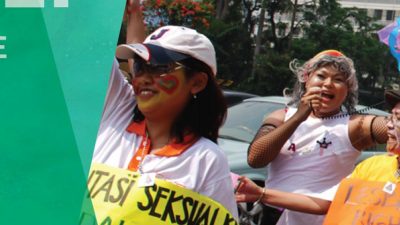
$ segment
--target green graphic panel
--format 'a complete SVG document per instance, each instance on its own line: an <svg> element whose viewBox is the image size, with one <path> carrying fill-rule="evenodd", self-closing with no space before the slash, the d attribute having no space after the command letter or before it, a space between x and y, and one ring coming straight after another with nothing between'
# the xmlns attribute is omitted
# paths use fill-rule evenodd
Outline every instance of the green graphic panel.
<svg viewBox="0 0 400 225"><path fill-rule="evenodd" d="M95 1L69 0L69 8L57 9L49 7L45 7L43 11L51 46L62 86L66 102L77 144L86 175L89 167L101 114L104 99L106 91L106 87L112 64L125 4L125 1L105 0Z"/></svg>
<svg viewBox="0 0 400 225"><path fill-rule="evenodd" d="M0 159L0 210L2 224L59 224L64 225L78 224L89 164L94 145L102 109L106 86L112 62L123 10L124 2L98 1L70 1L67 8L56 8L46 0L43 8L6 8L4 2L0 1L0 149L2 155Z"/></svg>

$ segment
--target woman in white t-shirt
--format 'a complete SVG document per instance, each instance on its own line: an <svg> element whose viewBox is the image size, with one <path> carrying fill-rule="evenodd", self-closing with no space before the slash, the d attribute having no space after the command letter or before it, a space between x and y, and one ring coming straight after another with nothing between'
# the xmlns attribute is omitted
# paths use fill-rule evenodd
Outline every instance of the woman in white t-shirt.
<svg viewBox="0 0 400 225"><path fill-rule="evenodd" d="M117 46L116 57L123 59L133 59L132 68L132 85L127 82L119 69L119 63L115 60L111 76L104 110L92 162L102 163L107 165L126 169L144 174L154 174L158 177L211 198L225 206L236 219L237 211L229 169L226 157L217 145L218 130L226 115L226 104L222 93L215 79L217 71L215 52L213 46L207 37L190 28L178 26L163 26L152 33L141 43Z"/></svg>

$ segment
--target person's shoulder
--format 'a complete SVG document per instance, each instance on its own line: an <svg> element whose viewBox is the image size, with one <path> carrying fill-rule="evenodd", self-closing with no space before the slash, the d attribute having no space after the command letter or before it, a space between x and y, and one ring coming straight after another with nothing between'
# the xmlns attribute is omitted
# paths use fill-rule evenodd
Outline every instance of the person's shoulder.
<svg viewBox="0 0 400 225"><path fill-rule="evenodd" d="M285 116L287 112L288 108L282 108L284 109L279 109L274 111L267 116L265 118L263 122L264 124L267 123L272 124L276 126L282 125L280 124L285 120Z"/></svg>
<svg viewBox="0 0 400 225"><path fill-rule="evenodd" d="M224 154L222 149L215 143L207 138L201 137L190 147L191 149L191 154L207 155L207 157L218 158L225 157L225 154Z"/></svg>
<svg viewBox="0 0 400 225"><path fill-rule="evenodd" d="M356 123L360 123L361 119L362 121L366 119L370 120L375 117L376 117L375 115L363 114L351 114L349 118L350 122Z"/></svg>
<svg viewBox="0 0 400 225"><path fill-rule="evenodd" d="M192 147L197 149L200 150L219 151L218 152L222 151L220 147L215 143L207 138L201 137L193 144L193 146Z"/></svg>
<svg viewBox="0 0 400 225"><path fill-rule="evenodd" d="M287 108L278 109L272 112L270 115L279 116L285 115L289 109L297 109L295 108L285 107Z"/></svg>

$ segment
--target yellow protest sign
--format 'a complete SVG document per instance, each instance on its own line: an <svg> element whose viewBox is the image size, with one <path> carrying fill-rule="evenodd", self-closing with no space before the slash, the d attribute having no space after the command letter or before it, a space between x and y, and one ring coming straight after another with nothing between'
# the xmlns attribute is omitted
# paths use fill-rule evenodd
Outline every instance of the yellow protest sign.
<svg viewBox="0 0 400 225"><path fill-rule="evenodd" d="M381 182L363 181L365 180L347 178L342 181L325 219L324 225L400 225L400 189L399 184Z"/></svg>
<svg viewBox="0 0 400 225"><path fill-rule="evenodd" d="M139 187L138 182L140 175L139 173L117 168L110 167L102 164L92 164L88 182L88 193L85 197L85 200L80 221L80 225L92 225L96 219L98 225L159 225L180 224L203 225L238 225L231 214L219 203L205 196L163 180L155 178L155 185L147 187ZM91 202L96 216L91 215Z"/></svg>

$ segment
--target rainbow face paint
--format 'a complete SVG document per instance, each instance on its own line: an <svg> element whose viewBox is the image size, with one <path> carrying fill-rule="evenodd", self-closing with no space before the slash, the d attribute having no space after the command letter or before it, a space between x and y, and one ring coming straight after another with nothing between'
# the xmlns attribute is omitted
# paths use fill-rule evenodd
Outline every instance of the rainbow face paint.
<svg viewBox="0 0 400 225"><path fill-rule="evenodd" d="M145 114L149 112L162 111L166 112L172 111L178 111L183 109L190 95L190 91L191 87L186 81L185 75L182 70L178 70L171 73L162 75L157 77L146 75L140 76L135 78L132 83L134 88L139 109ZM171 112L171 114L176 114L173 112Z"/></svg>
<svg viewBox="0 0 400 225"><path fill-rule="evenodd" d="M164 91L168 94L173 94L176 90L178 87L180 83L177 77L173 75L169 74L168 75L162 76L161 76L158 78L156 78L156 83L157 87Z"/></svg>

